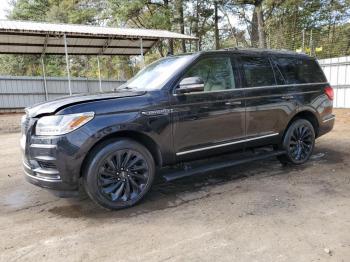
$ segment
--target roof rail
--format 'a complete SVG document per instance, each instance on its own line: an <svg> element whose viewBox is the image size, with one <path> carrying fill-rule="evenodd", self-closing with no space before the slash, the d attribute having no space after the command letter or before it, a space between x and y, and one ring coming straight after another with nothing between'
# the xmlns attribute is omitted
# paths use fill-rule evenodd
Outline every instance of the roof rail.
<svg viewBox="0 0 350 262"><path fill-rule="evenodd" d="M238 48L236 47L231 47L227 48L220 49L226 51L238 50Z"/></svg>

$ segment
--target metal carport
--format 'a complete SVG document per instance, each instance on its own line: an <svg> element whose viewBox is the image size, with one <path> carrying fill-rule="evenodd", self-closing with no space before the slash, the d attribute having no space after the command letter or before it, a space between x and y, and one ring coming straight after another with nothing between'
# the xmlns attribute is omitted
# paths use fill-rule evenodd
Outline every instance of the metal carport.
<svg viewBox="0 0 350 262"><path fill-rule="evenodd" d="M67 67L68 85L69 93L72 94L70 79L70 74L69 55L121 55L126 56L141 55L143 62L143 55L151 49L154 45L160 41L173 39L197 41L196 37L186 35L163 30L158 30L126 28L102 27L98 26L67 24L57 24L37 22L22 21L0 20L0 54L30 54L41 55L41 61L43 69L44 85L46 90L45 77L45 69L44 58L45 54L60 55L65 55ZM99 61L98 59L98 64L100 88L101 92L101 79Z"/></svg>

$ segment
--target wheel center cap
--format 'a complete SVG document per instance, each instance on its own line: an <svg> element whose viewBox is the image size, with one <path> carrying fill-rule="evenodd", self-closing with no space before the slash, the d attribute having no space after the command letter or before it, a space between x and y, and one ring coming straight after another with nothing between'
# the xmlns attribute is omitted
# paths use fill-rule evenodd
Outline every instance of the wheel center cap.
<svg viewBox="0 0 350 262"><path fill-rule="evenodd" d="M121 177L124 178L127 176L127 172L123 171L121 173Z"/></svg>

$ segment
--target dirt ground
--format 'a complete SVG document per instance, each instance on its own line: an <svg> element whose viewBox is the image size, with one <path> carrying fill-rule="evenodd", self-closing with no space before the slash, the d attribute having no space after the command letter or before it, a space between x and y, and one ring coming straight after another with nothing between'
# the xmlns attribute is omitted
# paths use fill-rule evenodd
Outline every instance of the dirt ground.
<svg viewBox="0 0 350 262"><path fill-rule="evenodd" d="M58 199L48 192L24 181L19 146L19 133L0 134L0 141L0 224L0 261L182 261L299 261L350 261L350 110L337 110L336 126L334 131L317 140L315 151L311 161L300 167L283 167L275 159L252 163L155 186L144 201L136 207L116 212L111 212L97 207L87 198L68 199Z"/></svg>
<svg viewBox="0 0 350 262"><path fill-rule="evenodd" d="M21 132L20 131L20 123L22 115L24 115L24 111L23 113L18 113L4 114L0 114L0 134L5 133Z"/></svg>

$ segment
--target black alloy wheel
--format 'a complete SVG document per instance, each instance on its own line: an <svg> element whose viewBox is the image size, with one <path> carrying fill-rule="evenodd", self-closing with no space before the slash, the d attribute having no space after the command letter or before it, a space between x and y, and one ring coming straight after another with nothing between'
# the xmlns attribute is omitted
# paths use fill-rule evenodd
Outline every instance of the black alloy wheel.
<svg viewBox="0 0 350 262"><path fill-rule="evenodd" d="M315 132L313 127L311 123L304 119L298 119L290 125L284 137L283 142L283 147L286 151L286 155L280 156L279 159L283 164L291 163L292 164L303 164L309 159L312 154L314 148L315 142Z"/></svg>
<svg viewBox="0 0 350 262"><path fill-rule="evenodd" d="M292 158L298 161L305 159L310 153L312 150L314 139L311 131L309 127L305 125L301 125L301 126L296 127L293 131L289 144L289 150Z"/></svg>
<svg viewBox="0 0 350 262"><path fill-rule="evenodd" d="M126 201L134 199L142 192L148 181L148 170L149 170L147 162L141 154L133 150L127 149L121 149L108 156L99 168L98 177L98 186L102 194L103 194L111 201Z"/></svg>
<svg viewBox="0 0 350 262"><path fill-rule="evenodd" d="M84 184L85 189L92 200L104 207L110 209L119 209L129 207L140 201L149 190L153 182L155 171L155 164L151 154L144 146L130 139L121 139L117 141L109 141L104 143L94 150L89 159L87 168L85 169Z"/></svg>

